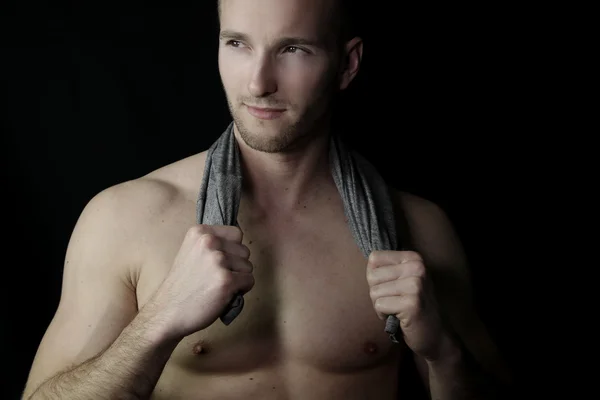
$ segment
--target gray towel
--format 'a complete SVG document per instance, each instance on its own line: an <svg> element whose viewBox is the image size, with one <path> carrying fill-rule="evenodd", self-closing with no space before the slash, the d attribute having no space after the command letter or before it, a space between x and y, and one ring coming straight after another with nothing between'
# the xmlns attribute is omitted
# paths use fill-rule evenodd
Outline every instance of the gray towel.
<svg viewBox="0 0 600 400"><path fill-rule="evenodd" d="M373 166L359 154L348 149L338 135L332 133L330 143L330 160L332 175L344 205L344 211L355 240L365 256L376 250L394 250L399 248L393 206L385 182ZM203 178L197 202L197 224L238 226L237 220L242 188L242 174L238 144L234 135L232 122L220 137L208 150ZM242 310L244 303L243 295L237 294L219 319L228 326ZM398 342L395 336L399 327L398 319L394 316L389 316L386 322L385 330L394 342Z"/></svg>

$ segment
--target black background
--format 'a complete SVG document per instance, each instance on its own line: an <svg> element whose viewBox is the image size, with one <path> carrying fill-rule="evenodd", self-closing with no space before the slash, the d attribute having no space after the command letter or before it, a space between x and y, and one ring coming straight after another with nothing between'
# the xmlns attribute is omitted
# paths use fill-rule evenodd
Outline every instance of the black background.
<svg viewBox="0 0 600 400"><path fill-rule="evenodd" d="M2 172L3 232L4 311L2 321L2 398L18 398L39 342L59 300L63 258L71 231L86 202L104 188L123 181L136 178L166 164L207 149L230 121L217 70L217 17L214 2L181 1L159 6L130 2L126 8L105 3L84 8L65 3L23 2L2 15L3 37L2 72ZM514 127L526 114L527 87L516 87L524 74L518 47L509 47L510 24L500 23L501 10L470 4L467 9L421 5L363 11L372 20L363 34L366 42L363 68L348 97L348 111L342 125L348 129L347 140L372 161L393 185L433 200L445 209L461 236L471 264L479 311L518 378L525 377L523 332L514 328L527 309L522 282L515 276L532 270L507 253L521 246L524 233L523 214L530 205L522 196L527 174L521 163L523 133Z"/></svg>

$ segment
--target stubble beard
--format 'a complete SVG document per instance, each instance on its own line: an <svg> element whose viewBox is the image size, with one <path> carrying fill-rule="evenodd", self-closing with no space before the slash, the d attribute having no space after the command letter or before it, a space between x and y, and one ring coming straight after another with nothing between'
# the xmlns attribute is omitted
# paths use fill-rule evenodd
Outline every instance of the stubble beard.
<svg viewBox="0 0 600 400"><path fill-rule="evenodd" d="M227 100L230 112L242 140L251 148L257 151L268 153L284 153L293 151L319 133L326 125L328 120L331 103L334 97L333 90L325 90L308 109L307 108L300 118L286 125L282 124L279 131L275 135L269 134L268 136L260 133L260 125L254 129L249 128L240 114L248 112L243 109L245 106L242 101L238 101L239 106L236 109L228 97ZM272 121L263 121L262 124L267 125Z"/></svg>
<svg viewBox="0 0 600 400"><path fill-rule="evenodd" d="M295 145L297 141L306 135L301 128L302 124L301 121L296 121L289 125L284 126L273 136L267 136L260 133L260 127L253 131L246 125L240 114L244 112L243 105L235 109L228 99L229 109L237 129L242 140L251 148L257 151L267 153L281 153L290 151ZM269 124L269 120L262 123Z"/></svg>

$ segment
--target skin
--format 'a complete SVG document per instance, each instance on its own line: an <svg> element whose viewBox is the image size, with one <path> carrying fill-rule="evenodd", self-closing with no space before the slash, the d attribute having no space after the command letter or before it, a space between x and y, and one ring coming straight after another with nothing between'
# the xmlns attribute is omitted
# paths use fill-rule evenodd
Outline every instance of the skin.
<svg viewBox="0 0 600 400"><path fill-rule="evenodd" d="M345 89L356 76L362 56L362 42L358 37L347 43L345 51L350 51L350 66L342 65L340 52L336 50L335 37L324 28L333 17L332 2L320 2L312 0L301 2L284 2L268 12L263 11L272 4L260 1L249 5L226 1L222 4L219 56L219 68L230 111L235 122L236 134L251 148L260 152L286 154L298 150L317 137L327 135L330 114L330 106L336 91ZM278 119L267 121L258 119L249 114L247 106L286 110ZM262 29L266 19L273 20L289 21L289 24L273 25L271 29ZM308 15L293 19L289 16L308 13Z"/></svg>
<svg viewBox="0 0 600 400"><path fill-rule="evenodd" d="M396 208L402 211L413 251L373 252L367 259L361 254L348 228L340 198L329 171L327 151L331 102L337 91L346 89L359 71L363 45L359 37L348 41L338 53L329 32L324 32L334 2L311 0L225 0L221 5L219 69L232 116L244 171L244 184L238 219L241 229L230 227L199 227L195 225L195 203L206 157L206 151L166 166L140 178L108 188L89 201L73 232L65 261L61 302L36 354L23 398L78 398L226 398L297 399L366 398L401 399L405 391L398 373L400 364L413 356L432 399L493 398L482 394L485 386L510 379L494 344L474 309L466 260L459 239L444 211L430 201L390 188ZM213 303L225 293L213 277L224 273L210 262L212 249L235 248L237 252L253 275L242 314L228 327L216 322L185 325ZM384 332L382 318L391 313L400 319L405 343L394 346ZM179 310L170 295L192 293L196 284L206 288L197 293L217 293ZM247 110L246 104L279 108L276 119L260 119ZM180 261L195 248L200 248L196 263Z"/></svg>

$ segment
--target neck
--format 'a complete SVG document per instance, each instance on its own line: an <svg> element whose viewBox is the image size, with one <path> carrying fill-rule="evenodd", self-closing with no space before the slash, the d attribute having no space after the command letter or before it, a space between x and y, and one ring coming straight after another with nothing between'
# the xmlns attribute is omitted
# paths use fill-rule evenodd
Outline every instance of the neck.
<svg viewBox="0 0 600 400"><path fill-rule="evenodd" d="M333 182L329 162L329 131L325 129L307 138L304 142L288 152L276 153L267 153L258 151L251 148L242 140L235 126L234 131L239 148L244 176L243 194L253 207L270 212L281 212L292 211L303 207L313 199L324 188Z"/></svg>

